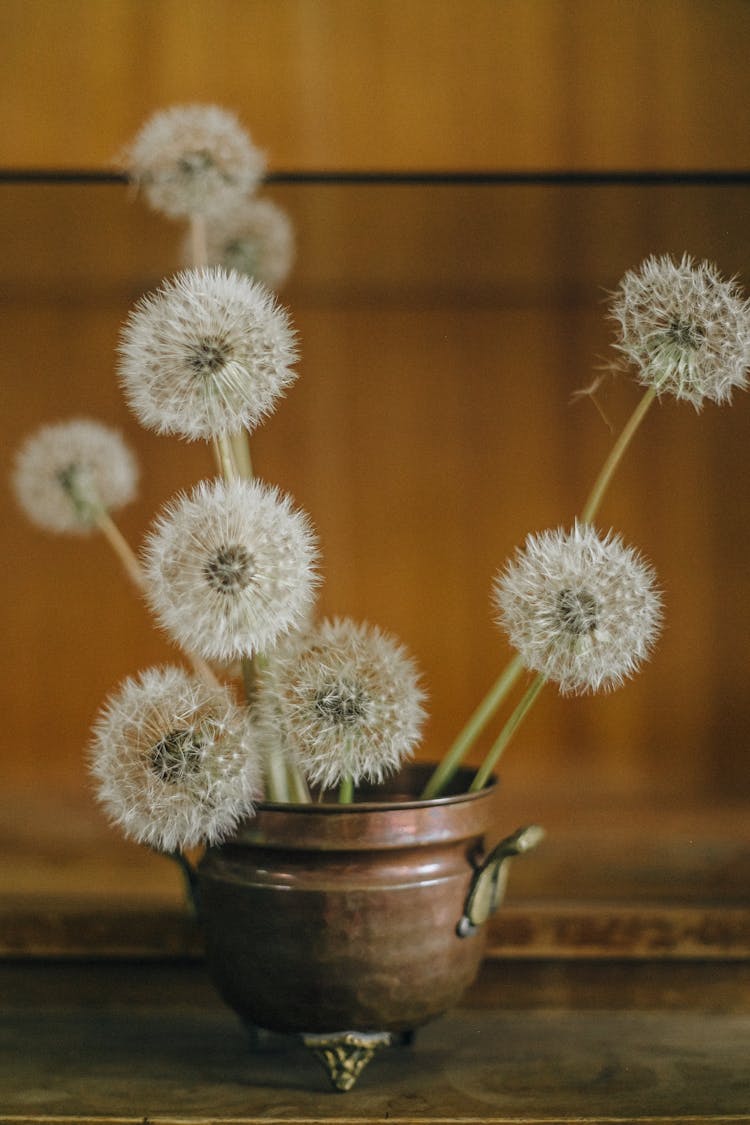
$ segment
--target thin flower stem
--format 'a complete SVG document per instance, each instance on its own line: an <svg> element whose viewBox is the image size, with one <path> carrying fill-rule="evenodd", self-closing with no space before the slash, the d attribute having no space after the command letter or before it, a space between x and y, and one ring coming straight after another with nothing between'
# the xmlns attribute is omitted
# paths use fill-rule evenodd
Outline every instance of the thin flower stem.
<svg viewBox="0 0 750 1125"><path fill-rule="evenodd" d="M341 781L339 785L338 796L338 804L348 804L352 803L354 795L354 788L353 781L351 776L346 776Z"/></svg>
<svg viewBox="0 0 750 1125"><path fill-rule="evenodd" d="M206 221L204 215L192 214L190 221L189 233L190 239L190 248L192 264L195 268L205 268L208 264L207 242L206 235Z"/></svg>
<svg viewBox="0 0 750 1125"><path fill-rule="evenodd" d="M307 804L311 803L311 797L310 792L303 774L295 762L288 760L286 765L290 798L291 802Z"/></svg>
<svg viewBox="0 0 750 1125"><path fill-rule="evenodd" d="M101 532L117 556L126 574L138 592L143 593L146 585L142 569L136 555L105 508L97 504L95 507L90 506L88 510L95 525ZM187 653L188 658L195 672L210 686L214 688L219 686L219 682L207 663L200 657ZM80 507L82 500L76 489L75 477L71 475L61 481L73 504Z"/></svg>
<svg viewBox="0 0 750 1125"><path fill-rule="evenodd" d="M511 660L505 669L473 714L429 780L421 795L421 799L431 799L440 795L455 773L464 757L488 722L498 709L515 683L524 668L521 659L517 654Z"/></svg>
<svg viewBox="0 0 750 1125"><path fill-rule="evenodd" d="M286 760L280 744L274 750L266 755L265 771L266 799L278 803L310 803L311 798L304 779L296 765ZM267 666L267 661L262 655L257 653L252 657L246 656L241 659L241 667L245 698L248 708L252 709L258 690L258 679L260 671Z"/></svg>
<svg viewBox="0 0 750 1125"><path fill-rule="evenodd" d="M231 443L226 434L219 434L215 440L215 447L223 476L226 482L229 483L238 477L238 472Z"/></svg>
<svg viewBox="0 0 750 1125"><path fill-rule="evenodd" d="M497 761L530 710L546 682L545 676L539 674L535 678L518 703L486 757L480 769L473 780L469 792L481 790L486 784Z"/></svg>
<svg viewBox="0 0 750 1125"><path fill-rule="evenodd" d="M254 475L247 432L243 429L231 435L231 443L234 459L239 475L247 479L252 479Z"/></svg>
<svg viewBox="0 0 750 1125"><path fill-rule="evenodd" d="M191 257L193 266L197 268L205 267L207 263L205 228L205 221L204 216L192 215L189 228L190 234ZM215 463L218 472L228 480L233 479L236 473L230 470L230 475L227 475L227 464L225 451L222 447L221 438L214 437L212 443Z"/></svg>
<svg viewBox="0 0 750 1125"><path fill-rule="evenodd" d="M519 656L515 656L511 660L458 737L428 782L422 795L423 799L430 799L440 795L487 724L499 708L521 673L523 666ZM637 430L657 396L657 389L649 386L620 433L601 470L587 499L580 516L581 523L590 523L595 516L612 478ZM498 738L503 739L504 729Z"/></svg>
<svg viewBox="0 0 750 1125"><path fill-rule="evenodd" d="M581 523L591 523L598 510L602 499L621 460L638 428L657 396L657 389L651 385L646 391L625 425L606 460L588 497L580 516Z"/></svg>
<svg viewBox="0 0 750 1125"><path fill-rule="evenodd" d="M189 230L191 261L194 268L207 268L208 258L205 215L191 215ZM239 475L247 479L252 479L253 472L247 433L243 430L230 436L229 442L232 452L233 476ZM214 450L219 471L225 475L226 454L221 450L221 439L215 439Z"/></svg>
<svg viewBox="0 0 750 1125"><path fill-rule="evenodd" d="M281 753L268 755L266 762L265 774L266 800L276 803L289 803L291 799L289 783L285 761Z"/></svg>
<svg viewBox="0 0 750 1125"><path fill-rule="evenodd" d="M257 692L258 680L258 668L256 658L243 656L241 660L241 666L243 685L246 702L251 708L255 700Z"/></svg>
<svg viewBox="0 0 750 1125"><path fill-rule="evenodd" d="M221 454L217 438L214 436L211 443L212 445L213 456L216 469L219 475L223 477L223 467Z"/></svg>
<svg viewBox="0 0 750 1125"><path fill-rule="evenodd" d="M134 552L114 522L106 511L102 508L97 514L96 525L115 552L129 578L139 592L143 592L146 584L142 569ZM216 688L220 686L218 679L204 659L188 651L185 655L196 673L209 687Z"/></svg>
<svg viewBox="0 0 750 1125"><path fill-rule="evenodd" d="M137 558L131 547L109 515L105 510L101 509L97 515L96 524L116 554L132 583L139 591L143 591L145 584L143 573Z"/></svg>
<svg viewBox="0 0 750 1125"><path fill-rule="evenodd" d="M285 761L280 745L268 754L266 771L266 787L269 800L279 802L311 803L310 793L304 778L295 763ZM231 436L221 435L213 443L224 479L228 482L241 476L252 480L253 474L247 437L244 430ZM240 660L245 698L248 706L251 710L257 697L259 672L267 663L261 655L257 653L253 657L245 656Z"/></svg>
<svg viewBox="0 0 750 1125"><path fill-rule="evenodd" d="M200 906L198 881L195 869L185 855L177 850L162 853L177 864L181 871L183 876L187 902L193 915L198 917L200 913Z"/></svg>

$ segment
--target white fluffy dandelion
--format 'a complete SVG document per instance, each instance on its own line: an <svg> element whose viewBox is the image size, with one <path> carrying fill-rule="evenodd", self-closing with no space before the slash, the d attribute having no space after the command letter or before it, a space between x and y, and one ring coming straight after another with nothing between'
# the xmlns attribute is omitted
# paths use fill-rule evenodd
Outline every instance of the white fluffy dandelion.
<svg viewBox="0 0 750 1125"><path fill-rule="evenodd" d="M315 538L306 515L294 509L289 499L275 489L254 481L236 480L227 484L221 481L199 484L191 494L179 496L158 520L145 546L145 567L148 600L159 623L181 647L211 660L228 661L268 650L280 636L297 627L308 615L318 580L314 570L317 554Z"/></svg>
<svg viewBox="0 0 750 1125"><path fill-rule="evenodd" d="M610 315L619 325L616 347L637 370L639 383L690 402L698 410L707 398L721 404L729 400L733 389L746 387L750 356L750 305L742 295L735 281L723 279L714 265L704 261L697 265L685 254L678 263L668 256L647 258L638 270L627 272L613 296Z"/></svg>
<svg viewBox="0 0 750 1125"><path fill-rule="evenodd" d="M294 260L295 246L293 227L288 215L270 199L251 198L230 212L211 220L206 228L206 250L209 263L250 277L276 291L288 277Z"/></svg>
<svg viewBox="0 0 750 1125"><path fill-rule="evenodd" d="M164 434L178 434L189 440L214 438L224 434L253 429L272 411L277 400L297 376L292 367L297 358L295 335L287 313L263 284L219 268L188 270L163 283L157 291L141 299L131 313L121 333L119 371L124 394L132 410L145 427Z"/></svg>
<svg viewBox="0 0 750 1125"><path fill-rule="evenodd" d="M173 218L219 213L256 189L265 171L265 157L255 146L235 115L215 105L184 105L157 112L142 127L123 157L130 177L143 192L151 208Z"/></svg>
<svg viewBox="0 0 750 1125"><path fill-rule="evenodd" d="M261 680L260 709L271 715L270 722L280 724L288 747L311 783L328 789L350 779L355 785L364 780L378 782L397 768L413 750L419 738L425 716L424 695L414 663L400 644L375 627L340 619L323 622L305 635L280 646L265 677Z"/></svg>
<svg viewBox="0 0 750 1125"><path fill-rule="evenodd" d="M136 493L139 467L118 431L93 420L77 418L45 426L30 435L18 450L13 476L13 484L18 503L31 522L48 531L77 534L89 533L104 512L118 509L132 500Z"/></svg>
<svg viewBox="0 0 750 1125"><path fill-rule="evenodd" d="M178 668L170 666L146 670L136 678L129 678L106 704L96 721L89 765L96 780L98 797L112 819L128 837L166 852L219 841L231 832L241 818L250 814L261 789L258 757L247 713L236 706L226 687L210 687Z"/></svg>
<svg viewBox="0 0 750 1125"><path fill-rule="evenodd" d="M583 693L616 688L649 656L661 626L661 604L653 570L631 549L624 546L619 536L600 537L592 526L576 524L570 533L560 529L529 536L523 548L496 578L492 595L500 614L499 623L505 628L526 667L557 683L562 693Z"/></svg>

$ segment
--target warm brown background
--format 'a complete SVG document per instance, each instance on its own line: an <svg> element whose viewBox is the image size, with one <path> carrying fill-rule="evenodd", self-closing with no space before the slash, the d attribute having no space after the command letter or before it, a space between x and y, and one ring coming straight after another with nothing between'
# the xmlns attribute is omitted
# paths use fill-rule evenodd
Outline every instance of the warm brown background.
<svg viewBox="0 0 750 1125"><path fill-rule="evenodd" d="M239 111L280 168L355 168L736 167L743 164L750 120L745 76L750 13L744 0L5 0L0 7L0 41L3 45L3 163L78 166L104 165L152 110L183 99L216 100Z"/></svg>
<svg viewBox="0 0 750 1125"><path fill-rule="evenodd" d="M650 251L706 255L750 284L749 188L275 187L272 194L292 213L299 236L299 264L284 294L302 336L301 380L253 445L259 473L291 490L319 527L325 559L324 610L368 618L401 635L425 670L433 711L425 754L438 752L491 681L507 652L488 617L491 575L528 531L571 520L608 447L611 434L591 402L569 402L607 354L609 335L601 293ZM237 110L275 169L734 169L748 167L750 5L740 0L5 0L0 7L4 167L102 168L153 110L175 102L210 100ZM740 395L731 409L694 411L668 401L652 414L601 516L651 557L664 584L669 625L654 661L637 681L605 700L561 701L549 692L507 758L506 782L517 793L579 793L631 808L641 802L723 802L750 795L747 568L750 545L747 442L750 402ZM123 187L5 187L0 187L4 478L18 437L42 421L84 412L120 425L140 453L144 476L141 501L120 522L135 543L161 500L211 469L205 451L143 435L121 404L112 374L118 327L134 298L179 263L176 229L148 213ZM3 773L5 791L80 794L87 784L81 755L96 707L122 676L169 654L98 544L48 539L28 527L3 495ZM616 427L638 399L635 385L605 384L598 402Z"/></svg>

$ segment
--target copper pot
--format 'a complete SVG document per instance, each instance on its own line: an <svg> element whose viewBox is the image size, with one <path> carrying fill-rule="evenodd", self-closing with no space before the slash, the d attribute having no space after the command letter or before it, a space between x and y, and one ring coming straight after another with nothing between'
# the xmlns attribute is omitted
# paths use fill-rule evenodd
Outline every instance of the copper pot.
<svg viewBox="0 0 750 1125"><path fill-rule="evenodd" d="M471 794L464 791L472 774L457 777L453 795L426 801L417 799L432 767L418 765L402 772L390 786L378 789L376 800L361 792L356 804L262 805L228 842L208 850L198 868L198 885L210 973L223 997L249 1024L280 1032L338 1032L343 1029L399 1032L413 1029L454 1006L476 975L484 949L483 929L464 926L465 937L457 932L494 817L496 785Z"/></svg>

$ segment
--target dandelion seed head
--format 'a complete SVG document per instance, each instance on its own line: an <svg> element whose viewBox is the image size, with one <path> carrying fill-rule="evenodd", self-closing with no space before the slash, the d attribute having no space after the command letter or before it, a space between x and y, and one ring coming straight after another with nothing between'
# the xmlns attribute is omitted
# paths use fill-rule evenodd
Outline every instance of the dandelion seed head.
<svg viewBox="0 0 750 1125"><path fill-rule="evenodd" d="M20 507L33 524L47 531L85 535L93 529L101 513L119 509L135 497L138 478L138 468L135 458L117 431L94 420L77 418L41 427L30 435L18 450L12 480L15 494Z"/></svg>
<svg viewBox="0 0 750 1125"><path fill-rule="evenodd" d="M584 636L593 632L597 627L599 616L599 605L595 597L587 590L574 590L566 588L559 591L557 597L557 612L561 629L570 635L576 637Z"/></svg>
<svg viewBox="0 0 750 1125"><path fill-rule="evenodd" d="M278 290L288 278L294 260L295 242L292 224L286 212L269 199L250 198L229 212L212 218L206 227L206 249L209 263L251 278L264 284L273 290ZM186 244L185 257L189 253Z"/></svg>
<svg viewBox="0 0 750 1125"><path fill-rule="evenodd" d="M523 548L494 581L493 598L500 622L526 666L558 684L562 694L576 694L613 689L634 673L651 652L661 626L661 602L652 568L633 550L624 546L620 538L610 535L602 538L591 525L575 525L570 533L560 529L529 536Z"/></svg>
<svg viewBox="0 0 750 1125"><path fill-rule="evenodd" d="M373 626L335 618L323 622L280 644L261 679L260 722L281 731L287 747L311 783L329 789L350 776L355 785L365 780L377 782L400 767L418 742L425 717L424 705L425 695L413 660L396 640Z"/></svg>
<svg viewBox="0 0 750 1125"><path fill-rule="evenodd" d="M130 177L143 192L149 205L155 210L174 219L198 215L211 216L233 206L256 189L265 172L265 159L235 115L215 105L182 105L157 112L143 126L125 153L123 160Z"/></svg>
<svg viewBox="0 0 750 1125"><path fill-rule="evenodd" d="M205 563L204 572L207 582L213 589L232 595L246 588L252 581L255 571L254 559L241 543L220 546Z"/></svg>
<svg viewBox="0 0 750 1125"><path fill-rule="evenodd" d="M299 511L279 491L257 482L238 480L227 484L221 481L200 484L191 494L179 496L157 521L146 543L144 555L148 600L158 622L178 645L211 660L229 661L270 649L280 637L299 626L309 614L318 580L315 570L318 547L307 517Z"/></svg>
<svg viewBox="0 0 750 1125"><path fill-rule="evenodd" d="M750 304L742 295L735 281L723 279L714 265L707 262L696 264L685 254L679 262L668 256L648 257L638 269L625 274L612 298L611 317L617 322L618 336L615 345L625 361L635 366L640 384L689 402L699 410L706 399L719 403L729 402L734 388L746 388L750 359Z"/></svg>
<svg viewBox="0 0 750 1125"><path fill-rule="evenodd" d="M148 764L162 781L177 784L184 781L199 771L202 758L202 750L205 743L204 732L193 729L175 729L167 732L150 750Z"/></svg>
<svg viewBox="0 0 750 1125"><path fill-rule="evenodd" d="M244 429L252 431L274 408L279 397L296 378L293 366L298 357L295 334L287 313L263 284L219 268L187 270L164 282L157 291L141 299L131 313L121 332L119 374L127 402L143 426L163 434L177 434L188 440L209 439Z"/></svg>
<svg viewBox="0 0 750 1125"><path fill-rule="evenodd" d="M207 843L218 843L232 831L240 819L250 814L261 789L259 752L248 713L237 707L226 687L211 687L177 667L167 666L147 670L135 678L129 678L104 706L94 726L89 766L97 784L97 796L111 819L129 838L167 852Z"/></svg>

